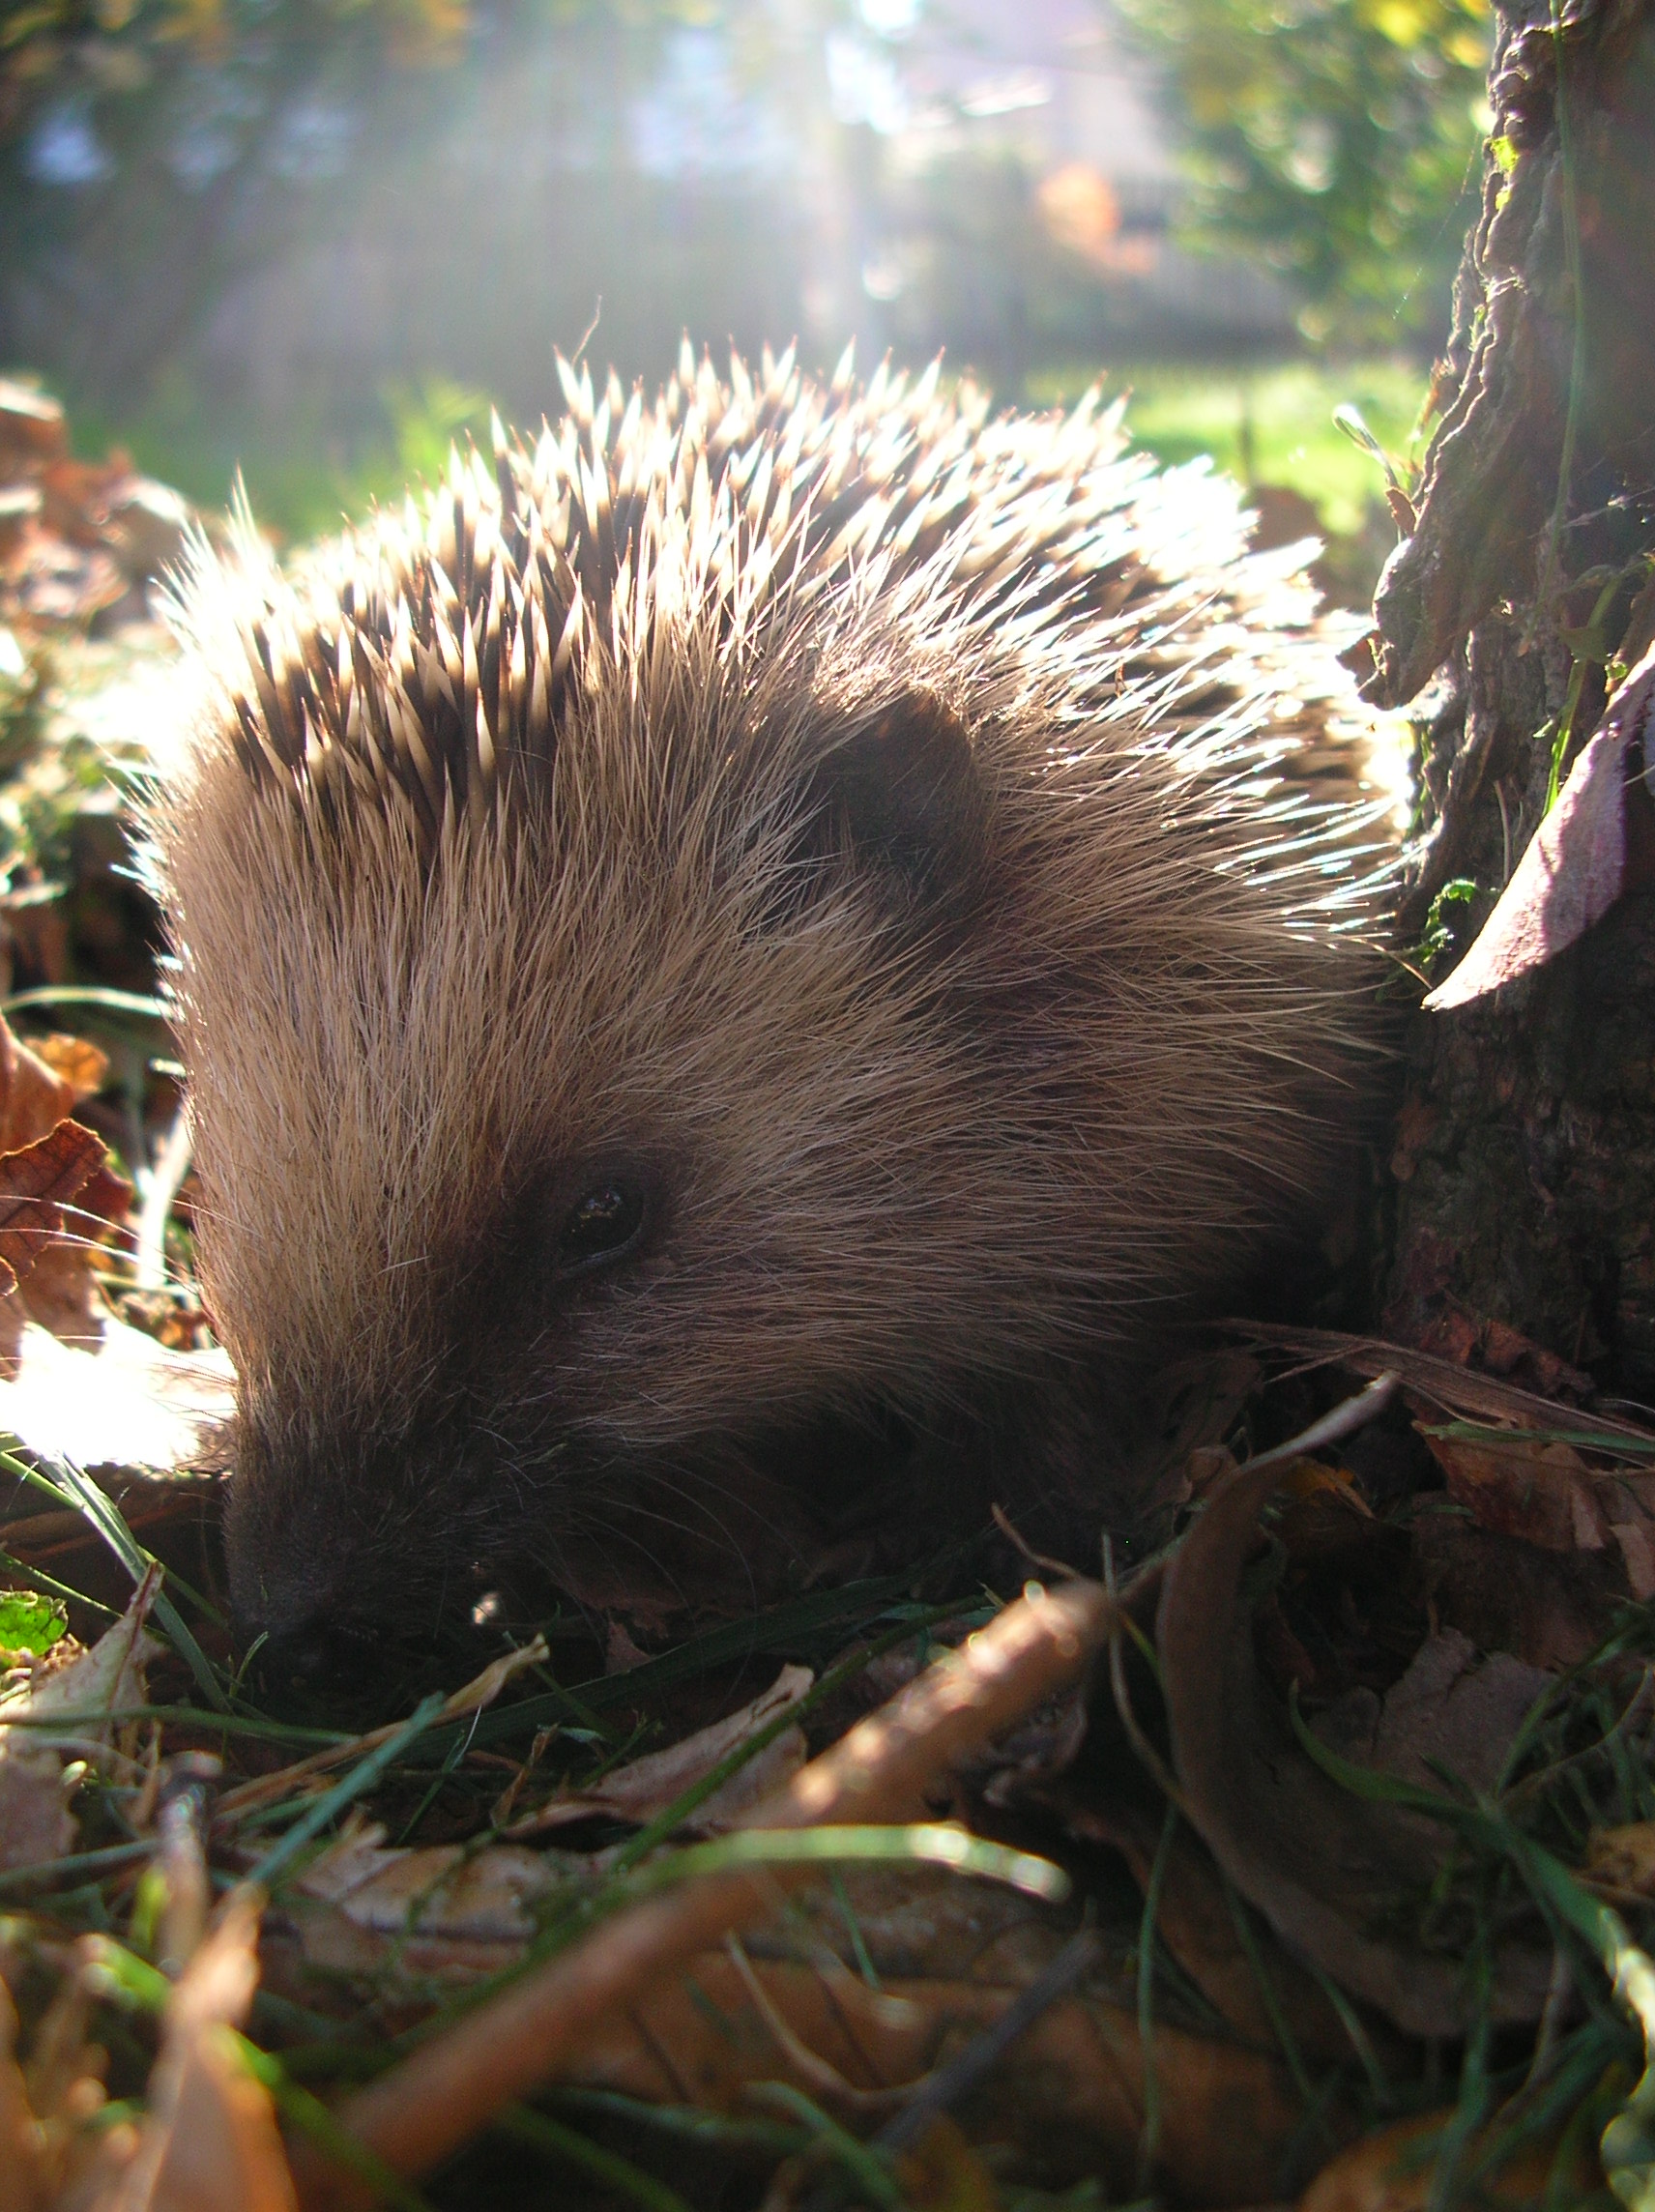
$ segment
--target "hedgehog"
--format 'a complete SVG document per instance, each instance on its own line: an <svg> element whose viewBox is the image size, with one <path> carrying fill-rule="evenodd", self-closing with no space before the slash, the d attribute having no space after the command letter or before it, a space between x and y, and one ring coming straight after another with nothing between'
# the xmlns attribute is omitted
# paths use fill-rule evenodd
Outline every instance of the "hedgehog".
<svg viewBox="0 0 1655 2212"><path fill-rule="evenodd" d="M1134 1524L1116 1437L1148 1347L1226 1296L1318 1216L1351 1163L1377 1037L1361 719L1296 549L1253 553L1235 487L1200 466L1160 473L1097 392L1067 413L997 415L970 382L802 373L792 351L719 373L687 352L657 397L558 362L565 411L536 438L451 455L445 480L278 572L245 516L234 555L198 554L177 609L192 681L148 827L194 1120L198 1271L239 1382L225 1543L236 1618L305 1679L525 1583L645 1618L778 1589L890 1531L974 1524L991 1502L1085 1538Z"/></svg>

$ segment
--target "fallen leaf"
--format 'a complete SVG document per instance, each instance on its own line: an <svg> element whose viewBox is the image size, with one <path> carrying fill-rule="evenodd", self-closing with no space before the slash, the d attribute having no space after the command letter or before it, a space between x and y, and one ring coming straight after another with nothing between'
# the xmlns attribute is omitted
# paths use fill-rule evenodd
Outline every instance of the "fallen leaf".
<svg viewBox="0 0 1655 2212"><path fill-rule="evenodd" d="M0 1156L0 1295L13 1294L0 1308L0 1369L15 1371L25 1316L68 1342L97 1341L102 1331L103 1314L96 1302L91 1255L109 1229L123 1221L132 1194L131 1186L109 1169L102 1141L80 1124L65 1118L35 1142Z"/></svg>
<svg viewBox="0 0 1655 2212"><path fill-rule="evenodd" d="M1257 1343L1369 1381L1383 1373L1395 1373L1410 1397L1417 1397L1458 1418L1503 1422L1526 1428L1566 1426L1569 1430L1603 1438L1607 1444L1630 1438L1647 1445L1651 1431L1626 1419L1572 1406L1563 1409L1547 1397L1495 1375L1418 1348L1376 1336L1252 1323L1247 1330ZM1484 1326L1467 1319L1466 1347L1482 1341Z"/></svg>
<svg viewBox="0 0 1655 2212"><path fill-rule="evenodd" d="M248 2073L235 2045L221 2029L207 2028L196 2035L184 2058L170 2113L167 2141L146 2203L146 2212L297 2212L298 2200L268 2092Z"/></svg>
<svg viewBox="0 0 1655 2212"><path fill-rule="evenodd" d="M790 2036L864 2095L912 2088L1014 2002L1020 1986L968 1979L887 1980L877 1993L850 1974L785 1961L751 1961L765 2009L728 1955L719 1950L695 1959L683 1978L598 2025L563 2080L658 2102L692 2103L717 2110L741 2110L748 2084L779 2078L810 2089L769 2021L784 2022ZM1031 2176L1059 2186L1087 2174L1124 2194L1133 2191L1146 2127L1146 2060L1135 2012L1102 1998L1080 1994L1055 2003L1004 2052L989 2080L964 2101L957 2116L973 2140L1009 2144ZM1283 2067L1258 2052L1156 2023L1152 2045L1159 2115L1155 2179L1176 2199L1211 2204L1254 2204L1269 2199L1304 2115Z"/></svg>
<svg viewBox="0 0 1655 2212"><path fill-rule="evenodd" d="M1426 1895L1450 1847L1447 1831L1390 1806L1364 1802L1337 1786L1299 1746L1282 1702L1265 1689L1254 1651L1252 1608L1244 1595L1245 1571L1258 1544L1258 1515L1276 1484L1280 1470L1242 1470L1215 1493L1168 1562L1161 1589L1157 1635L1174 1761L1188 1813L1222 1870L1290 1946L1410 2034L1461 2033L1473 2008L1462 1959L1444 1934L1435 1948L1398 1934L1398 1908ZM1550 1981L1551 1949L1508 1936L1495 1955L1489 2002L1496 2020L1538 2018Z"/></svg>
<svg viewBox="0 0 1655 2212"><path fill-rule="evenodd" d="M1480 1649L1506 1651L1535 1667L1555 1673L1582 1664L1602 1640L1616 1604L1624 1601L1616 1561L1611 1553L1557 1553L1478 1527L1456 1510L1430 1510L1436 1499L1417 1500L1410 1527L1412 1543L1408 1577L1420 1607L1434 1610L1440 1623L1461 1628Z"/></svg>
<svg viewBox="0 0 1655 2212"><path fill-rule="evenodd" d="M31 1269L42 1251L64 1232L64 1208L73 1203L106 1157L102 1141L91 1129L65 1118L45 1137L0 1156L0 1292L11 1292Z"/></svg>
<svg viewBox="0 0 1655 2212"><path fill-rule="evenodd" d="M1449 2110L1397 2122L1342 2152L1318 2176L1300 2199L1299 2212L1423 2212L1436 2198L1437 2144L1455 2117ZM1476 2170L1476 2185L1464 2200L1496 2205L1582 2204L1604 2188L1603 2168L1588 2145L1574 2145L1562 2172L1557 2171L1557 2137L1526 2139L1512 2155L1484 2168L1491 2134L1487 2131L1465 2147L1460 2171Z"/></svg>
<svg viewBox="0 0 1655 2212"><path fill-rule="evenodd" d="M1655 1822L1642 1822L1595 1830L1588 1836L1583 1871L1586 1877L1611 1889L1655 1895Z"/></svg>
<svg viewBox="0 0 1655 2212"><path fill-rule="evenodd" d="M1426 1432L1426 1441L1444 1474L1450 1497L1468 1509L1480 1526L1556 1552L1602 1551L1607 1540L1608 1523L1581 1454L1569 1443L1490 1436L1486 1439L1447 1438Z"/></svg>
<svg viewBox="0 0 1655 2212"><path fill-rule="evenodd" d="M1502 1652L1483 1658L1465 1634L1450 1628L1431 1636L1420 1645L1406 1673L1382 1700L1362 1689L1325 1709L1311 1723L1319 1736L1341 1754L1431 1791L1441 1790L1444 1770L1479 1792L1495 1788L1508 1749L1534 1703L1553 1687L1553 1676Z"/></svg>
<svg viewBox="0 0 1655 2212"><path fill-rule="evenodd" d="M1553 806L1539 825L1487 923L1451 975L1425 999L1425 1006L1438 1012L1460 1006L1551 961L1607 914L1620 896L1626 880L1626 783L1655 709L1655 649L1651 649L1623 682L1609 704L1603 722L1582 750Z"/></svg>
<svg viewBox="0 0 1655 2212"><path fill-rule="evenodd" d="M1169 1847L1162 1848L1162 1816L1116 1804L1105 1811L1066 1812L1066 1824L1076 1836L1112 1844L1125 1858L1139 1888L1147 1893L1157 1861L1161 1871L1154 1935L1235 2033L1266 2050L1276 2041L1278 2021L1285 2021L1301 2052L1314 2063L1337 2064L1350 2057L1351 2038L1321 1984L1278 1940L1267 1927L1254 1928L1252 1950L1243 1942L1236 1916L1248 1908L1233 1894L1227 1898L1223 1879L1211 1859L1181 1821Z"/></svg>
<svg viewBox="0 0 1655 2212"><path fill-rule="evenodd" d="M709 1948L751 1929L776 1899L809 1886L808 1864L771 1864L760 1875L733 1854L729 1864L661 1894L638 1899L450 2023L337 2108L339 2123L397 2171L414 2176L441 2163L514 2098L583 2064L595 2035L680 1975ZM914 1820L958 1762L1084 1674L1106 1635L1113 1603L1102 1586L1076 1580L1051 1589L1031 1586L958 1649L945 1652L882 1710L861 1720L747 1816L745 1829L785 1831ZM362 2202L363 2190L312 2144L301 2154L307 2197L315 2207Z"/></svg>
<svg viewBox="0 0 1655 2212"><path fill-rule="evenodd" d="M150 2079L147 2114L126 2170L97 2212L297 2212L298 2201L268 2092L248 2074L227 2030L245 2019L257 1985L258 1898L234 1891L181 1979L167 2009L162 2048Z"/></svg>
<svg viewBox="0 0 1655 2212"><path fill-rule="evenodd" d="M109 1063L107 1055L90 1040L73 1035L55 1033L35 1040L30 1049L45 1067L70 1089L73 1105L101 1091L108 1079Z"/></svg>
<svg viewBox="0 0 1655 2212"><path fill-rule="evenodd" d="M72 1112L76 1098L73 1083L16 1038L0 1016L0 1154L19 1150L46 1135Z"/></svg>
<svg viewBox="0 0 1655 2212"><path fill-rule="evenodd" d="M67 1800L75 1779L69 1761L87 1761L100 1767L112 1751L113 1726L98 1716L148 1702L142 1669L161 1648L143 1628L160 1584L160 1568L151 1568L123 1617L91 1648L64 1657L68 1639L29 1665L14 1671L0 1689L0 1868L31 1867L63 1855L74 1846L75 1826Z"/></svg>
<svg viewBox="0 0 1655 2212"><path fill-rule="evenodd" d="M1611 1521L1611 1530L1620 1550L1630 1590L1634 1598L1641 1603L1655 1595L1655 1536L1646 1518L1641 1516L1636 1520Z"/></svg>
<svg viewBox="0 0 1655 2212"><path fill-rule="evenodd" d="M810 1669L785 1666L771 1688L733 1713L660 1752L650 1754L615 1770L594 1788L563 1791L512 1823L508 1833L514 1838L602 1817L643 1825L665 1810L763 1728L803 1697L815 1680ZM771 1788L780 1788L804 1761L807 1750L801 1731L792 1727L740 1769L692 1815L692 1827L714 1834L731 1825Z"/></svg>
<svg viewBox="0 0 1655 2212"><path fill-rule="evenodd" d="M538 1853L506 1843L472 1851L459 1846L386 1848L384 1828L371 1822L339 1837L306 1867L292 1887L301 1896L330 1906L358 1929L379 1936L420 1939L418 1963L411 1954L407 1964L414 1971L494 1970L519 1957L537 1925L531 1906L594 1864L582 1854ZM305 1953L315 1963L323 1963L326 1929L312 1918Z"/></svg>

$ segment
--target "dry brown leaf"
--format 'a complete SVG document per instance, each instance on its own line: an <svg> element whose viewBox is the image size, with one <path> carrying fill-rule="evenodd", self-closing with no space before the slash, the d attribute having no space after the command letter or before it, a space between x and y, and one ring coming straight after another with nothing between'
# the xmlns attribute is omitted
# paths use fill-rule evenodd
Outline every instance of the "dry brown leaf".
<svg viewBox="0 0 1655 2212"><path fill-rule="evenodd" d="M1595 1483L1579 1451L1568 1442L1540 1442L1524 1438L1450 1439L1427 1433L1426 1441L1443 1472L1450 1495L1469 1510L1480 1526L1549 1550L1566 1552L1602 1550L1608 1540L1608 1519L1598 1499Z"/></svg>
<svg viewBox="0 0 1655 2212"><path fill-rule="evenodd" d="M1635 1517L1611 1520L1609 1528L1618 1547L1631 1594L1640 1603L1655 1595L1655 1528L1640 1498Z"/></svg>
<svg viewBox="0 0 1655 2212"><path fill-rule="evenodd" d="M356 1930L385 1940L369 1955L376 1959L394 1940L398 1960L413 1973L445 1977L501 1970L519 1959L537 1925L531 1906L571 1876L593 1872L595 1861L578 1854L537 1853L519 1846L498 1845L469 1852L461 1846L384 1848L384 1828L370 1822L342 1835L306 1867L293 1886L296 1896L331 1907ZM318 1966L361 1971L365 1955L324 1917L296 1906L294 1917L307 1962Z"/></svg>
<svg viewBox="0 0 1655 2212"><path fill-rule="evenodd" d="M257 1807L288 1798L297 1788L337 1765L359 1758L394 1735L402 1724L394 1721L349 1740L338 1742L271 1774L259 1776L224 1793L217 1806L217 1823L223 1827ZM518 1673L546 1661L548 1645L538 1634L527 1644L501 1655L444 1702L435 1725L450 1722L484 1709Z"/></svg>
<svg viewBox="0 0 1655 2212"><path fill-rule="evenodd" d="M1356 1690L1321 1713L1313 1724L1318 1734L1340 1754L1433 1792L1442 1790L1441 1772L1449 1772L1476 1791L1494 1789L1508 1750L1529 1709L1553 1685L1553 1676L1502 1652L1482 1659L1470 1640L1450 1628L1426 1638L1402 1677L1381 1700L1370 1691Z"/></svg>
<svg viewBox="0 0 1655 2212"><path fill-rule="evenodd" d="M1622 1891L1655 1896L1655 1822L1642 1822L1595 1830L1588 1836L1583 1874L1592 1882Z"/></svg>
<svg viewBox="0 0 1655 2212"><path fill-rule="evenodd" d="M297 2197L268 2093L248 2073L224 2030L209 2026L196 2034L183 2059L165 2146L147 2199L122 2198L121 2212L136 2212L140 2200L152 2212L297 2212Z"/></svg>
<svg viewBox="0 0 1655 2212"><path fill-rule="evenodd" d="M649 1754L612 1772L594 1789L564 1791L513 1823L506 1833L516 1838L601 1817L643 1824L659 1815L781 1712L799 1702L815 1680L810 1669L788 1665L768 1691L731 1714L660 1752ZM747 1762L697 1810L689 1825L703 1833L717 1833L732 1825L771 1789L782 1787L804 1762L806 1745L801 1731L792 1727Z"/></svg>
<svg viewBox="0 0 1655 2212"><path fill-rule="evenodd" d="M9 1732L0 1741L0 1870L41 1865L63 1856L73 1848L77 1829L68 1802L75 1784L65 1773L64 1762L50 1750Z"/></svg>
<svg viewBox="0 0 1655 2212"><path fill-rule="evenodd" d="M1627 784L1655 707L1655 653L1653 649L1627 677L1610 703L1602 724L1579 757L1557 800L1537 829L1477 940L1447 980L1426 997L1425 1006L1438 1011L1460 1006L1547 963L1584 934L1619 899L1625 883Z"/></svg>
<svg viewBox="0 0 1655 2212"><path fill-rule="evenodd" d="M1298 2212L1423 2212L1432 2199L1437 2166L1431 2147L1454 2117L1448 2110L1398 2122L1342 2152L1318 2176L1301 2198ZM1479 2176L1473 2202L1529 2207L1542 2202L1577 2205L1604 2189L1603 2169L1588 2146L1577 2148L1563 2176L1553 2175L1557 2145L1555 2137L1526 2142L1514 2155ZM1477 2160L1480 2142L1474 2139L1466 2155L1469 2162ZM1562 2193L1554 2197L1550 2190L1560 2180Z"/></svg>
<svg viewBox="0 0 1655 2212"><path fill-rule="evenodd" d="M76 1832L65 1791L73 1785L67 1763L84 1760L101 1766L112 1754L113 1725L98 1716L146 1703L143 1665L161 1648L143 1628L160 1585L160 1568L151 1568L123 1617L92 1648L15 1672L0 1690L0 1868L15 1868L46 1862L72 1849Z"/></svg>
<svg viewBox="0 0 1655 2212"><path fill-rule="evenodd" d="M102 1086L107 1063L96 1047L66 1036L47 1039L45 1057L21 1044L0 1018L0 1297L27 1282L20 1295L0 1306L0 1372L15 1373L24 1320L33 1319L61 1337L73 1340L99 1336L102 1319L95 1305L90 1251L109 1230L125 1221L132 1188L110 1170L101 1139L69 1117L78 1097Z"/></svg>
<svg viewBox="0 0 1655 2212"><path fill-rule="evenodd" d="M214 1926L178 1983L167 2009L161 2051L150 2079L147 2115L129 2162L93 2212L297 2212L297 2198L267 2091L248 2075L226 2029L245 2019L258 1982L257 1944L261 1899L244 1888L227 1897Z"/></svg>
<svg viewBox="0 0 1655 2212"><path fill-rule="evenodd" d="M42 1251L64 1232L64 1209L77 1200L103 1164L105 1153L101 1138L82 1125L65 1118L41 1139L0 1157L0 1291L10 1292L30 1272Z"/></svg>
<svg viewBox="0 0 1655 2212"><path fill-rule="evenodd" d="M0 1153L8 1153L33 1145L72 1113L76 1098L73 1084L20 1041L0 1016Z"/></svg>
<svg viewBox="0 0 1655 2212"><path fill-rule="evenodd" d="M1017 1987L970 1980L891 1981L875 1993L858 1980L792 1962L751 1962L767 2005L763 2011L729 1955L715 1950L693 1960L684 1978L595 2024L564 2080L650 2099L740 2112L750 2083L781 2079L814 2093L772 2030L766 2009L784 2021L793 2036L860 2093L911 2088L1014 2002ZM959 2115L975 2141L1010 2143L1032 2174L1060 2181L1094 2173L1123 2193L1134 2186L1145 2123L1145 2062L1135 2014L1101 1999L1080 1996L1060 2000L1004 2052L989 2081L967 2100ZM1156 2025L1152 2041L1161 2116L1156 2176L1178 2199L1214 2204L1247 2204L1266 2200L1304 2114L1282 2068L1257 2052Z"/></svg>
<svg viewBox="0 0 1655 2212"><path fill-rule="evenodd" d="M1162 1816L1118 1804L1090 1815L1065 1807L1065 1822L1076 1835L1111 1844L1121 1852L1141 1889L1147 1891L1158 1854L1162 1871L1154 1932L1188 1977L1236 2033L1266 2050L1278 2035L1277 2019L1284 2020L1300 2051L1314 2063L1338 2064L1350 2056L1350 2037L1318 1980L1263 1926L1254 1930L1254 1956L1243 1943L1217 1868L1181 1823L1169 1848L1161 1851ZM1260 1966L1269 1975L1268 2002L1260 1981Z"/></svg>
<svg viewBox="0 0 1655 2212"><path fill-rule="evenodd" d="M1611 1553L1557 1554L1478 1527L1456 1512L1416 1511L1412 1524L1410 1576L1421 1603L1430 1607L1441 1622L1461 1628L1480 1649L1507 1651L1533 1666L1555 1672L1581 1664L1601 1642L1621 1593Z"/></svg>
<svg viewBox="0 0 1655 2212"><path fill-rule="evenodd" d="M1243 1470L1215 1493L1168 1563L1162 1585L1157 1634L1174 1757L1185 1808L1219 1865L1288 1944L1410 2034L1462 2032L1472 2006L1460 1957L1447 1944L1432 1951L1398 1937L1388 1916L1402 1900L1427 1895L1447 1848L1446 1831L1389 1806L1363 1802L1337 1786L1300 1748L1283 1705L1262 1679L1255 1655L1252 1613L1242 1594L1245 1570L1257 1547L1259 1513L1277 1483L1278 1469ZM1539 2016L1550 1982L1551 1950L1507 1937L1494 1958L1490 2004L1495 2019L1527 2021Z"/></svg>
<svg viewBox="0 0 1655 2212"><path fill-rule="evenodd" d="M71 1089L72 1106L101 1091L108 1078L109 1062L107 1055L92 1041L75 1035L55 1033L35 1040L29 1049L50 1072Z"/></svg>
<svg viewBox="0 0 1655 2212"><path fill-rule="evenodd" d="M1591 1469L1573 1444L1522 1438L1446 1438L1426 1433L1426 1440L1443 1471L1450 1495L1471 1513L1479 1527L1558 1554L1604 1553L1611 1543L1618 1554L1632 1596L1642 1601L1655 1594L1655 1476L1641 1470Z"/></svg>
<svg viewBox="0 0 1655 2212"><path fill-rule="evenodd" d="M1572 1406L1562 1408L1546 1396L1481 1369L1377 1336L1249 1323L1248 1333L1258 1344L1367 1380L1388 1373L1396 1375L1411 1399L1420 1399L1457 1418L1505 1422L1527 1428L1558 1427L1603 1437L1607 1447L1629 1437L1647 1444L1651 1432L1632 1421ZM1477 1342L1482 1340L1487 1324L1472 1324Z"/></svg>

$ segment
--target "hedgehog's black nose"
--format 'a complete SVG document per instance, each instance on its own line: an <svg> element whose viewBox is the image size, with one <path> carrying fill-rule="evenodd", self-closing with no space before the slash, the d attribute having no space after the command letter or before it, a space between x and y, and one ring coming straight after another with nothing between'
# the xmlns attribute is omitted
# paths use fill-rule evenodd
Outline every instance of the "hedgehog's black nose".
<svg viewBox="0 0 1655 2212"><path fill-rule="evenodd" d="M318 1614L246 1636L242 1647L249 1652L249 1673L264 1695L278 1701L296 1699L335 1702L355 1698L370 1688L382 1668L384 1655L377 1639L360 1625Z"/></svg>

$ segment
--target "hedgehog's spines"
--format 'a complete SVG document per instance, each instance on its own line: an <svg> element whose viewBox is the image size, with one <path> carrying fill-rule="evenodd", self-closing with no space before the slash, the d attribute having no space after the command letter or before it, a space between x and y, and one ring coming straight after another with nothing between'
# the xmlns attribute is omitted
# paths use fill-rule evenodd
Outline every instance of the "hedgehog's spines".
<svg viewBox="0 0 1655 2212"><path fill-rule="evenodd" d="M544 768L569 702L612 668L633 696L663 697L678 655L702 626L721 656L747 655L825 593L851 617L878 600L935 643L944 621L961 655L1023 655L1052 683L1056 724L1115 720L1117 694L1217 806L1269 819L1263 790L1286 774L1304 784L1353 782L1350 744L1325 733L1327 707L1298 674L1309 612L1291 556L1243 557L1229 495L1213 480L1156 479L1147 460L1125 451L1118 408L1091 389L1062 417L989 422L984 397L963 383L944 394L936 360L911 384L885 362L859 394L843 360L826 391L799 376L793 347L721 380L685 347L668 388L653 404L609 377L595 405L590 366L558 363L567 416L520 444L490 415L489 454L455 448L425 504L373 521L339 548L331 581L295 594L274 580L239 617L241 676L226 664L227 739L250 782L326 795L330 820L400 797L434 839L449 791L479 831L523 783L511 764ZM1291 854L1273 833L1248 844L1246 864L1280 873ZM1336 874L1352 833L1336 807L1324 818Z"/></svg>

